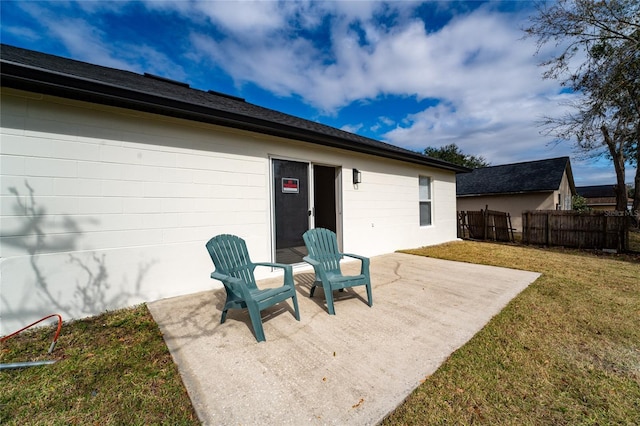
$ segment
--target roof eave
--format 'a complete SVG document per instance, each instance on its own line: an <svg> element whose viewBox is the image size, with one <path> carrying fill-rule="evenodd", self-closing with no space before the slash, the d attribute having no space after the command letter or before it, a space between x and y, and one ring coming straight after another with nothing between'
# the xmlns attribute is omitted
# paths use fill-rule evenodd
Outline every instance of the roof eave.
<svg viewBox="0 0 640 426"><path fill-rule="evenodd" d="M484 193L462 194L456 194L456 197L469 197L490 196L496 196L515 195L536 194L547 193L551 193L555 191L554 189L543 189L541 190L522 191L510 192L500 192Z"/></svg>
<svg viewBox="0 0 640 426"><path fill-rule="evenodd" d="M570 160L571 159L567 159L567 163L566 164L565 169L567 173L567 178L569 183L570 189L572 195L576 195L577 193L571 165Z"/></svg>
<svg viewBox="0 0 640 426"><path fill-rule="evenodd" d="M106 105L213 124L298 140L315 144L427 166L459 173L471 172L471 169L417 154L413 155L366 145L308 130L208 107L104 83L32 67L8 61L1 61L1 84L6 87Z"/></svg>

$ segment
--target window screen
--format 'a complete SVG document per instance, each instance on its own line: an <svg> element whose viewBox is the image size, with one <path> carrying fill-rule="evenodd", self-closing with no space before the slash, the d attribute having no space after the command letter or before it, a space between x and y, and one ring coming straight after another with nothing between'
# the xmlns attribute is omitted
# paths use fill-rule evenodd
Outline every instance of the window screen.
<svg viewBox="0 0 640 426"><path fill-rule="evenodd" d="M432 208L431 185L431 178L429 177L419 176L419 204L420 226L427 226L432 224Z"/></svg>

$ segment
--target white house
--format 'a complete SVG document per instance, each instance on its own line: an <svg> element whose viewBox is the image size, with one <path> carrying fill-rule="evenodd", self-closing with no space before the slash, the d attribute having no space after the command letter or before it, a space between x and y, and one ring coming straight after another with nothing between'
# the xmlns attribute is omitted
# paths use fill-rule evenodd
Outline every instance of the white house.
<svg viewBox="0 0 640 426"><path fill-rule="evenodd" d="M232 96L194 89L180 82L98 66L10 46L1 45L1 220L0 225L1 319L0 334L6 334L53 312L69 320L147 301L221 287L209 277L213 267L204 245L210 237L224 232L244 237L253 260L291 263L302 269L302 232L311 227L325 227L335 230L345 251L373 256L401 249L441 243L456 239L456 173L469 170L394 146L258 106ZM260 271L262 279L274 272Z"/></svg>

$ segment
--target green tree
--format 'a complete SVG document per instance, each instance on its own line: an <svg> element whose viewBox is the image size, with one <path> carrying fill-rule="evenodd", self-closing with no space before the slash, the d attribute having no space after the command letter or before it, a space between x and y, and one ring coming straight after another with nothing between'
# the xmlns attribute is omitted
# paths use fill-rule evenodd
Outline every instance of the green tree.
<svg viewBox="0 0 640 426"><path fill-rule="evenodd" d="M586 198L585 198L580 195L574 195L572 198L572 209L581 213L590 211L591 209L592 208L588 207Z"/></svg>
<svg viewBox="0 0 640 426"><path fill-rule="evenodd" d="M560 80L562 85L581 95L581 99L571 105L573 112L561 117L546 117L543 123L547 132L562 140L575 140L577 149L590 156L607 156L612 160L616 174L616 187L617 209L625 211L627 203L625 179L625 164L637 164L640 157L639 143L640 139L640 3L636 0L559 0L555 2L538 4L538 15L531 18L532 25L524 30L530 36L537 37L539 48L551 42L559 49L559 54L541 64L547 68L543 77ZM636 187L640 182L640 170L635 175Z"/></svg>
<svg viewBox="0 0 640 426"><path fill-rule="evenodd" d="M427 147L423 152L425 155L442 160L455 164L474 169L475 168L488 167L490 164L484 157L464 154L454 142L453 144L446 145L439 148L433 147Z"/></svg>

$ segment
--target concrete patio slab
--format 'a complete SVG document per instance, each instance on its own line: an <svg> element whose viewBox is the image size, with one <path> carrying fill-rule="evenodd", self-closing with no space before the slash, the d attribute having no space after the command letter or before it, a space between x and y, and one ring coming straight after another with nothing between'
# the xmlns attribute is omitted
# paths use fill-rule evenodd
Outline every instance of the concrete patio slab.
<svg viewBox="0 0 640 426"><path fill-rule="evenodd" d="M179 370L200 420L206 425L301 424L369 425L377 423L396 407L453 352L464 344L512 299L538 277L539 273L440 260L398 253L372 257L371 266L374 304L368 308L364 286L336 294L335 316L328 316L322 291L317 291L312 300L308 297L313 278L312 270L295 273L301 317L300 323L294 319L291 303L285 303L264 311L263 318L266 342L256 343L248 315L245 311L230 311L225 324L218 324L225 297L224 290L215 290L148 303L149 308L161 331ZM353 262L346 265L345 272L355 272L360 264ZM273 285L273 279L258 286Z"/></svg>

